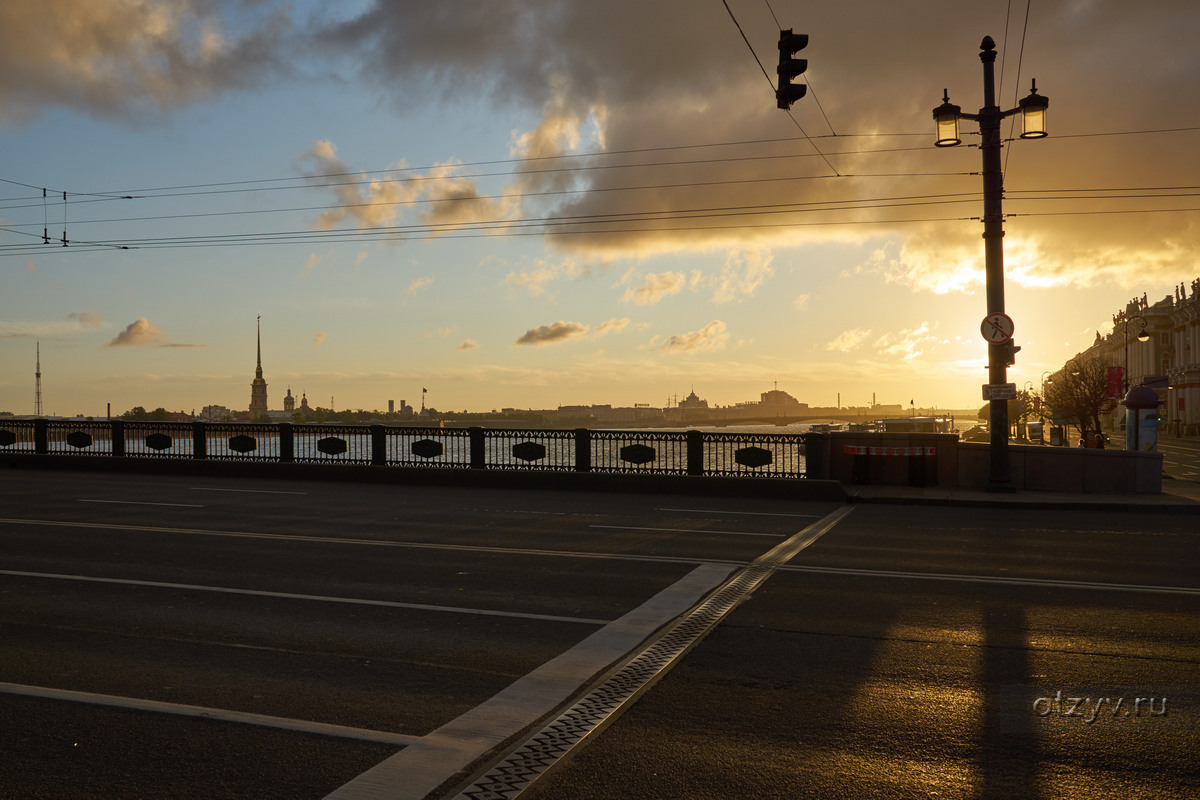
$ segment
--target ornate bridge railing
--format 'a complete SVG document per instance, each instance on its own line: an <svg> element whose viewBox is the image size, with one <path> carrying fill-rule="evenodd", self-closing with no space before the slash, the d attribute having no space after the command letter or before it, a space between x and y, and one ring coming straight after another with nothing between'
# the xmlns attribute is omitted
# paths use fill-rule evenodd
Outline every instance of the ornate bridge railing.
<svg viewBox="0 0 1200 800"><path fill-rule="evenodd" d="M540 430L489 428L446 428L336 425L250 424L235 423L24 420L0 420L0 452L52 455L98 455L122 458L161 458L493 470L571 471L575 472L805 478L807 474L806 448L810 434L786 434L688 431Z"/></svg>

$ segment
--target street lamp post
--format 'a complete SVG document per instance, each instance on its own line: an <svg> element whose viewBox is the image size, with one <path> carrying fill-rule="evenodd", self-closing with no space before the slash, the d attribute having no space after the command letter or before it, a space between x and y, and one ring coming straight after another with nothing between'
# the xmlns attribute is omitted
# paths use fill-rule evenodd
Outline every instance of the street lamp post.
<svg viewBox="0 0 1200 800"><path fill-rule="evenodd" d="M987 315L1004 314L1003 225L1002 199L1003 185L1000 126L1004 118L1021 113L1023 125L1021 139L1046 137L1045 117L1049 99L1037 94L1035 81L1028 96L1022 99L1017 108L1003 111L995 103L994 65L996 58L995 45L991 37L985 37L981 44L980 58L983 65L984 85L984 105L977 114L962 113L960 107L949 103L948 92L944 92L943 104L933 111L936 133L935 146L950 147L961 143L958 120L962 118L977 121L980 127L983 170L983 210ZM1008 412L1006 402L991 400L990 405L990 466L989 491L1016 491L1011 478L1008 447ZM1009 340L989 343L989 384L996 385L1007 384L1007 368L1014 360L1018 348Z"/></svg>
<svg viewBox="0 0 1200 800"><path fill-rule="evenodd" d="M1141 320L1141 327L1139 332L1136 336L1137 340L1144 343L1150 338L1150 334L1146 330L1147 323L1144 317L1140 315L1134 315L1125 319L1124 327L1124 365L1122 375L1122 384L1123 396L1128 393L1129 387L1129 380L1128 376L1129 366L1129 353L1128 349L1129 337L1129 325L1133 320Z"/></svg>

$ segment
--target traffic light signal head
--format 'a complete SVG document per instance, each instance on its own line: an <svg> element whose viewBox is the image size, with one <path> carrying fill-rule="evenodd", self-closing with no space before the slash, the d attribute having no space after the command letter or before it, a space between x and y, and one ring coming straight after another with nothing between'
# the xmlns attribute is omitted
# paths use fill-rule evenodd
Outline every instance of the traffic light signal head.
<svg viewBox="0 0 1200 800"><path fill-rule="evenodd" d="M779 43L779 63L777 69L778 79L776 95L778 108L786 110L796 101L806 96L807 87L803 84L793 84L792 80L807 70L807 60L794 58L794 54L808 46L808 34L794 34L790 28L780 32Z"/></svg>
<svg viewBox="0 0 1200 800"><path fill-rule="evenodd" d="M1015 361L1016 353L1020 351L1021 347L1016 345L1010 340L998 345L1005 366L1015 366Z"/></svg>

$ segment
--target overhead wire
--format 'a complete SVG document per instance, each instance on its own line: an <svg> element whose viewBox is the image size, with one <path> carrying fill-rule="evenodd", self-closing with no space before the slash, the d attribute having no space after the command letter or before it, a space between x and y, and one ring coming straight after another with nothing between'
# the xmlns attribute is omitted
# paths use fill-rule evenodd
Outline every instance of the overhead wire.
<svg viewBox="0 0 1200 800"><path fill-rule="evenodd" d="M770 86L774 90L775 84L770 77L728 3L728 0L721 0L724 6L734 24ZM789 117L800 132L803 139L807 141L822 158L833 173L838 176L838 170L828 160L806 132L789 108L787 112Z"/></svg>

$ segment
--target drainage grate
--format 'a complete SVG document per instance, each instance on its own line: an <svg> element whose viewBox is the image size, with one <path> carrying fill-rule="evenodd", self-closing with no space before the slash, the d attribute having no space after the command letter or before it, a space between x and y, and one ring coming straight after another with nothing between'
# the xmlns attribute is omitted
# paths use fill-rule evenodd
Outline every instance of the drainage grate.
<svg viewBox="0 0 1200 800"><path fill-rule="evenodd" d="M458 795L454 800L508 800L516 797L559 759L593 732L669 667L782 564L820 537L852 509L844 507L782 543L733 576L662 635L560 716L511 753Z"/></svg>

